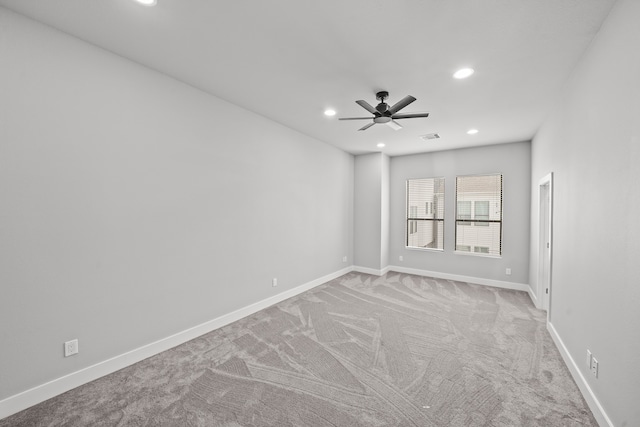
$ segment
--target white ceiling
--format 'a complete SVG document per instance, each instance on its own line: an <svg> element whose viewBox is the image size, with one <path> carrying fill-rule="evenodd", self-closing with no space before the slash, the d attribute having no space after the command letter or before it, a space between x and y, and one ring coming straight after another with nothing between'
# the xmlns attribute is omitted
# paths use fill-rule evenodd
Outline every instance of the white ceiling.
<svg viewBox="0 0 640 427"><path fill-rule="evenodd" d="M0 0L3 6L175 78L294 129L355 154L382 151L392 156L461 147L530 140L558 97L563 84L603 22L615 0L272 0L158 0L156 7L146 7L129 0ZM404 128L397 131L380 124L362 132L357 131L367 121L341 121L323 116L325 108L332 107L341 116L368 116L367 112L353 101L362 99L376 106L375 91L389 90L391 105L410 93L418 99L401 113L430 112L430 117L400 121ZM452 73L463 65L473 67L477 72L467 80L453 80ZM440 140L423 141L418 136L434 132L441 134ZM481 131L472 137L465 132L474 127ZM376 148L377 142L385 142L386 148Z"/></svg>

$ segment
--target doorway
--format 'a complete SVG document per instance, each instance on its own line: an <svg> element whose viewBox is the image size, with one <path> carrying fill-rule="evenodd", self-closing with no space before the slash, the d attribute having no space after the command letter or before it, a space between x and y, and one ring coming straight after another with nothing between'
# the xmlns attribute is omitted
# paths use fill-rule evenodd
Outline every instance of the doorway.
<svg viewBox="0 0 640 427"><path fill-rule="evenodd" d="M547 321L551 322L551 307L552 299L551 284L552 248L553 192L552 194L553 177L552 172L548 174L539 181L539 236L538 277L537 297L541 300L542 309L547 311Z"/></svg>

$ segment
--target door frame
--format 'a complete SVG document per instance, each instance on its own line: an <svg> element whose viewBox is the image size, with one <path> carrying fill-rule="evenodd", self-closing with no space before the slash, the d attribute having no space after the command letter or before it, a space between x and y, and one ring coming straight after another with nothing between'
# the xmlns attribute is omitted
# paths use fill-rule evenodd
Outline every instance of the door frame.
<svg viewBox="0 0 640 427"><path fill-rule="evenodd" d="M547 321L551 322L552 286L552 257L553 246L552 242L553 234L553 171L541 178L538 184L539 220L538 257L538 282L537 286L538 296L541 301L542 309L547 311Z"/></svg>

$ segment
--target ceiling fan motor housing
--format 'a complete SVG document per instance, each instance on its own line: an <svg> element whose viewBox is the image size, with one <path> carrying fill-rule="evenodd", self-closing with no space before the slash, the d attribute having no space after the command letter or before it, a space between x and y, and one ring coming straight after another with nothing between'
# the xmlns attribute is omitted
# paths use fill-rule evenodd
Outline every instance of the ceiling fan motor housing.
<svg viewBox="0 0 640 427"><path fill-rule="evenodd" d="M388 113L389 107L387 103L381 102L375 108L378 113L383 114Z"/></svg>

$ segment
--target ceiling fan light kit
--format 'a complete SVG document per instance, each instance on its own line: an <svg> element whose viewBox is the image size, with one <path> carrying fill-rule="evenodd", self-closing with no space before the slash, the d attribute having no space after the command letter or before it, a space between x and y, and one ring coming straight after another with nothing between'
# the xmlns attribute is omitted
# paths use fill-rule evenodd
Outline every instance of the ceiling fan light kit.
<svg viewBox="0 0 640 427"><path fill-rule="evenodd" d="M339 120L374 120L358 130L363 131L376 124L385 124L395 130L401 129L403 127L395 121L399 119L418 118L425 118L429 116L429 113L420 113L398 114L398 112L416 100L416 98L409 95L404 98L392 106L390 106L385 102L389 95L388 91L380 91L376 93L376 99L381 102L375 108L362 99L355 102L374 116L372 117L361 117L339 118Z"/></svg>

